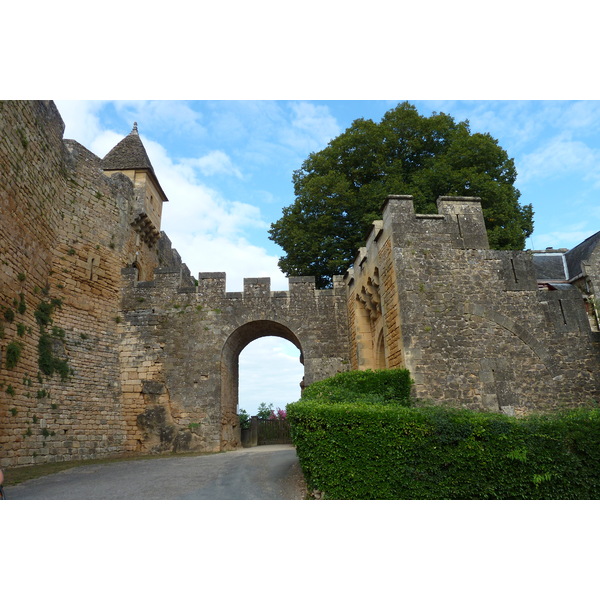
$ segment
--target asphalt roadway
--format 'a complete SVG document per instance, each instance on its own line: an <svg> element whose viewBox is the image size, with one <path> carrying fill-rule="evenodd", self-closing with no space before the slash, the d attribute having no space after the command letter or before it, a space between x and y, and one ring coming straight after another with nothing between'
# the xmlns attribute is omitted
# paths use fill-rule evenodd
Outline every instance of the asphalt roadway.
<svg viewBox="0 0 600 600"><path fill-rule="evenodd" d="M7 477L4 486L8 500L240 500L300 500L306 498L306 490L295 449L292 445L269 445L204 456L173 457L80 466L11 486Z"/></svg>

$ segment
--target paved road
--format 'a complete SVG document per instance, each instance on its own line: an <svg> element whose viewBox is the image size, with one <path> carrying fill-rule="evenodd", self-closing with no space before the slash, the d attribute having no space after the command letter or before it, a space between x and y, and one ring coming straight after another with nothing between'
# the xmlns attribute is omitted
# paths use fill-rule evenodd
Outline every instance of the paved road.
<svg viewBox="0 0 600 600"><path fill-rule="evenodd" d="M282 499L299 500L305 497L304 483L294 447L289 445L262 446L207 456L163 458L93 465L85 465L11 486L9 481L4 481L8 500L46 499L51 500L99 500L104 499L127 500L159 499L222 500L269 500Z"/></svg>

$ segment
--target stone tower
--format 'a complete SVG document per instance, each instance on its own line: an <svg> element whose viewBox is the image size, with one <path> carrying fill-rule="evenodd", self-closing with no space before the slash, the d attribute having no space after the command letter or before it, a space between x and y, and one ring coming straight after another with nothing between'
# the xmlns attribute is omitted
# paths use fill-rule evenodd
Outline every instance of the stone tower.
<svg viewBox="0 0 600 600"><path fill-rule="evenodd" d="M158 180L138 132L137 123L134 123L132 131L107 154L102 161L103 171L109 176L115 173L121 173L125 175L133 182L135 199L130 208L130 223L137 235L135 242L135 249L129 257L129 264L138 270L139 281L151 280L153 271L158 265L156 261L156 248L160 235L162 204L168 200Z"/></svg>

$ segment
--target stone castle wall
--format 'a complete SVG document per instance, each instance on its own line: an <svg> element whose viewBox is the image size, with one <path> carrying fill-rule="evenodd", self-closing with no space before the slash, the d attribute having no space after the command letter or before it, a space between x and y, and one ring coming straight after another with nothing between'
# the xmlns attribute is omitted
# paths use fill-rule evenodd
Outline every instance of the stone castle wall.
<svg viewBox="0 0 600 600"><path fill-rule="evenodd" d="M119 366L121 269L137 247L136 236L128 225L134 198L132 182L120 173L108 178L102 173L100 159L76 142L62 140L64 124L52 102L1 102L0 109L0 206L2 217L0 232L0 325L0 407L0 465L12 465L104 455L124 451L125 433ZM157 264L157 254L142 250L140 261L153 269ZM8 368L7 357L15 347L19 348L18 360ZM4 315L9 308L15 313L12 319Z"/></svg>
<svg viewBox="0 0 600 600"><path fill-rule="evenodd" d="M416 397L482 410L501 410L510 414L588 402L600 395L600 338L590 328L581 295L574 286L563 285L554 290L538 289L530 253L489 250L479 199L467 198L439 198L437 215L416 215L410 196L390 196L384 207L383 222L376 224L347 277L349 288L348 304L360 306L364 301L369 278L374 271L385 272L395 281L395 293L381 295L381 306L372 312L373 334L353 334L359 341L350 346L354 369L376 366L369 357L369 350L378 344L375 332L377 322L382 321L387 366L406 366L416 382ZM392 270L386 260L391 248L393 253ZM399 338L401 351L397 352Z"/></svg>

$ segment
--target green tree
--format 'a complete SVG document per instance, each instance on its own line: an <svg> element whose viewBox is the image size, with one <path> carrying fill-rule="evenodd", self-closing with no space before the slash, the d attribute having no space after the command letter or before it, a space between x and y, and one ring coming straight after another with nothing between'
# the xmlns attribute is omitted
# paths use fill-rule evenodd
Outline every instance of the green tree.
<svg viewBox="0 0 600 600"><path fill-rule="evenodd" d="M246 430L244 429L249 429L251 425L251 417L245 409L239 409L238 414L241 429Z"/></svg>
<svg viewBox="0 0 600 600"><path fill-rule="evenodd" d="M257 415L259 419L268 419L273 409L273 405L272 403L268 405L264 402L263 402L258 406Z"/></svg>
<svg viewBox="0 0 600 600"><path fill-rule="evenodd" d="M380 123L358 118L343 134L332 140L326 148L310 155L293 175L296 202L283 209L283 216L269 229L270 239L282 247L285 254L279 261L280 268L288 275L315 275L318 288L331 285L331 276L345 272L374 220L381 218L381 206L387 194L408 194L414 196L415 210L420 213L435 213L438 195L480 196L491 248L523 250L526 238L533 232L533 213L531 205L520 206L520 193L514 186L517 173L513 162L490 134L471 133L468 121L457 123L450 115L434 113L429 117L421 116L413 105L405 102L386 113Z"/></svg>

